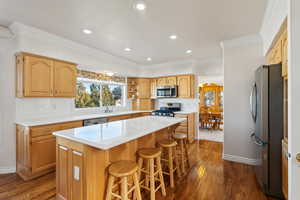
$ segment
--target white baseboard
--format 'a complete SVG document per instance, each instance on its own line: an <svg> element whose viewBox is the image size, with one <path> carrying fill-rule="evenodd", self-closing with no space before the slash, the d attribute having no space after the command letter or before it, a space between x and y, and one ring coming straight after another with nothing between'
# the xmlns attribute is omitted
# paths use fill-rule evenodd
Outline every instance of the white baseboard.
<svg viewBox="0 0 300 200"><path fill-rule="evenodd" d="M0 167L0 174L2 174L15 173L16 171L16 167Z"/></svg>
<svg viewBox="0 0 300 200"><path fill-rule="evenodd" d="M236 155L223 154L223 160L225 160L235 162L251 165L257 165L259 164L259 160L255 159L245 158L247 157L234 156Z"/></svg>

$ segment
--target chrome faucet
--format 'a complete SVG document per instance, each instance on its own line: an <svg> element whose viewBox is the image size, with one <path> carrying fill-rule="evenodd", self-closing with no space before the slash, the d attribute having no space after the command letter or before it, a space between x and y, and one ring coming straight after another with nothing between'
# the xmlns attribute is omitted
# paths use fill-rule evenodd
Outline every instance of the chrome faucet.
<svg viewBox="0 0 300 200"><path fill-rule="evenodd" d="M109 106L106 106L105 111L103 112L108 113L113 112L113 109L110 109Z"/></svg>

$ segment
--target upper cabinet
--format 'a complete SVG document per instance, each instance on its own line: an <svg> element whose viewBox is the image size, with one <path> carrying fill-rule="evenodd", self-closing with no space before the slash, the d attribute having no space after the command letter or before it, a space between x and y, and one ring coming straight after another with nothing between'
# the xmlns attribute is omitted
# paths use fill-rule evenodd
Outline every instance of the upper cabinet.
<svg viewBox="0 0 300 200"><path fill-rule="evenodd" d="M161 77L157 79L157 86L165 86L167 83L167 79L165 77Z"/></svg>
<svg viewBox="0 0 300 200"><path fill-rule="evenodd" d="M76 87L76 65L72 63L66 62L44 57L26 53L21 53L17 55L17 97L75 97Z"/></svg>
<svg viewBox="0 0 300 200"><path fill-rule="evenodd" d="M151 93L151 98L155 98L156 97L156 93L157 81L154 77L153 79L151 79L150 83L151 81L150 85Z"/></svg>
<svg viewBox="0 0 300 200"><path fill-rule="evenodd" d="M182 76L177 76L178 93L178 97L181 98L194 98L194 89L195 91L194 82L195 80L194 75L180 75Z"/></svg>
<svg viewBox="0 0 300 200"><path fill-rule="evenodd" d="M140 98L150 98L151 94L150 93L150 79L146 78L141 78L136 82L138 82L137 89L137 97Z"/></svg>
<svg viewBox="0 0 300 200"><path fill-rule="evenodd" d="M282 36L282 75L283 77L287 77L288 73L288 37L287 30L285 30Z"/></svg>
<svg viewBox="0 0 300 200"><path fill-rule="evenodd" d="M171 77L166 77L166 85L168 85L172 86L177 85L177 77L175 76L169 76Z"/></svg>
<svg viewBox="0 0 300 200"><path fill-rule="evenodd" d="M76 82L76 78L77 74L76 69L73 64L65 63L66 62L55 61L54 66L54 96L63 97L73 97L75 94Z"/></svg>
<svg viewBox="0 0 300 200"><path fill-rule="evenodd" d="M171 76L167 77L161 77L157 79L157 86L168 86L177 85L177 77L175 76Z"/></svg>

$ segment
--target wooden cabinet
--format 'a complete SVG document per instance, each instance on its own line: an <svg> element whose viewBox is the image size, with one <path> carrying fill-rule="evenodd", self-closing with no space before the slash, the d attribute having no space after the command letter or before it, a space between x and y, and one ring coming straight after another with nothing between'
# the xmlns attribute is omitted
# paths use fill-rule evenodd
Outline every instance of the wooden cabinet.
<svg viewBox="0 0 300 200"><path fill-rule="evenodd" d="M137 92L137 97L140 98L150 98L151 94L150 93L150 79L142 78L143 79L138 79Z"/></svg>
<svg viewBox="0 0 300 200"><path fill-rule="evenodd" d="M75 97L76 81L76 65L72 63L57 60L41 56L25 53L21 53L17 55L17 86L16 93L17 97Z"/></svg>
<svg viewBox="0 0 300 200"><path fill-rule="evenodd" d="M155 78L151 79L141 78L135 78L137 79L131 78L127 80L129 84L129 80L136 80L137 84L136 86L137 94L137 99L143 99L156 98L156 87L163 86L170 86L177 85L178 87L178 97L181 98L194 98L195 90L195 76L193 75L181 75L177 76L172 76ZM128 93L128 97L130 98L134 92L134 87L128 84ZM134 106L138 102L133 102Z"/></svg>
<svg viewBox="0 0 300 200"><path fill-rule="evenodd" d="M31 152L32 150L31 159L31 170L33 174L36 173L40 172L44 170L50 169L55 167L55 143L56 145L55 137L51 135L47 135L49 136L42 136L34 138L31 139Z"/></svg>
<svg viewBox="0 0 300 200"><path fill-rule="evenodd" d="M84 159L83 154L81 149L80 151L73 147L69 147L62 145L57 145L56 151L57 163L57 178L56 182L57 198L59 200L63 200L67 199L74 200L83 200L83 190L84 186L83 181L84 177L83 176L83 165Z"/></svg>
<svg viewBox="0 0 300 200"><path fill-rule="evenodd" d="M55 137L51 134L56 131L74 128L82 126L82 121L77 121L73 122L69 122L56 124L45 125L41 126L27 127L17 125L17 130L16 134L17 142L16 140L17 146L16 156L17 158L17 173L25 180L29 180L38 177L47 173L55 170Z"/></svg>
<svg viewBox="0 0 300 200"><path fill-rule="evenodd" d="M183 122L176 128L175 132L182 133L183 133L187 134L188 140L191 144L195 139L195 117L196 117L195 113L192 113L188 114L175 114L175 117L184 118L187 120Z"/></svg>
<svg viewBox="0 0 300 200"><path fill-rule="evenodd" d="M167 83L167 79L164 77L159 77L161 78L157 78L157 86L165 86Z"/></svg>
<svg viewBox="0 0 300 200"><path fill-rule="evenodd" d="M169 76L171 77L166 77L166 85L172 86L177 85L177 77L175 76Z"/></svg>
<svg viewBox="0 0 300 200"><path fill-rule="evenodd" d="M154 110L155 105L154 105L155 103L153 99L138 99L137 101L138 110Z"/></svg>
<svg viewBox="0 0 300 200"><path fill-rule="evenodd" d="M282 140L282 189L284 196L286 200L288 199L288 145L286 140Z"/></svg>
<svg viewBox="0 0 300 200"><path fill-rule="evenodd" d="M193 75L182 75L177 77L178 93L178 97L181 98L194 98L194 90L195 90L194 86L194 82L195 80Z"/></svg>
<svg viewBox="0 0 300 200"><path fill-rule="evenodd" d="M177 85L177 77L175 76L169 76L167 77L161 77L157 79L157 85L160 86L170 86Z"/></svg>
<svg viewBox="0 0 300 200"><path fill-rule="evenodd" d="M287 77L288 75L288 37L287 30L285 30L282 36L282 75L283 77Z"/></svg>
<svg viewBox="0 0 300 200"><path fill-rule="evenodd" d="M156 94L157 80L155 79L151 79L150 84L151 94L151 98L156 98Z"/></svg>
<svg viewBox="0 0 300 200"><path fill-rule="evenodd" d="M74 97L76 93L76 78L77 76L76 67L72 64L64 62L56 61L54 63L54 96L59 97Z"/></svg>

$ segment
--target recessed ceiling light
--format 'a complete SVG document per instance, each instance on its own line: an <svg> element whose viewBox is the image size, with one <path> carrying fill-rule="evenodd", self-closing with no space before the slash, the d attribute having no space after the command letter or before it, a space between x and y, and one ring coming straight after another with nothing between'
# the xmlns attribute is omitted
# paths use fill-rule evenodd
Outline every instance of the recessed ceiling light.
<svg viewBox="0 0 300 200"><path fill-rule="evenodd" d="M187 50L186 53L188 54L192 53L192 50Z"/></svg>
<svg viewBox="0 0 300 200"><path fill-rule="evenodd" d="M173 40L177 39L177 35L173 35L169 36L169 38Z"/></svg>
<svg viewBox="0 0 300 200"><path fill-rule="evenodd" d="M152 59L153 58L149 57L148 56L147 61L152 61Z"/></svg>
<svg viewBox="0 0 300 200"><path fill-rule="evenodd" d="M83 33L87 34L91 34L93 32L91 30L87 29L83 29Z"/></svg>
<svg viewBox="0 0 300 200"><path fill-rule="evenodd" d="M142 11L146 9L146 3L142 0L136 0L136 2L134 4L134 8L140 11Z"/></svg>
<svg viewBox="0 0 300 200"><path fill-rule="evenodd" d="M129 48L126 48L123 50L128 52L132 50Z"/></svg>

